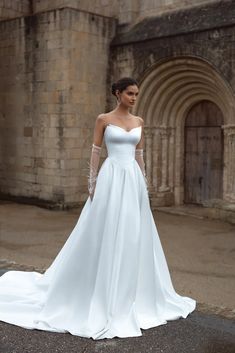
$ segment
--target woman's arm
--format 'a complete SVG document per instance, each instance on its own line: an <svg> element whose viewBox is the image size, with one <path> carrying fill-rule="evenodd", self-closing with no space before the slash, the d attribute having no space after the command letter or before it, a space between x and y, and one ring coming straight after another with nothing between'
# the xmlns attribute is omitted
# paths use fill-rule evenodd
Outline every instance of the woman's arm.
<svg viewBox="0 0 235 353"><path fill-rule="evenodd" d="M140 167L140 168L145 179L146 185L148 188L148 183L146 174L144 158L143 159L144 143L144 121L141 117L137 117L140 119L142 128L141 131L141 138L139 142L136 146L135 154L135 158Z"/></svg>
<svg viewBox="0 0 235 353"><path fill-rule="evenodd" d="M136 149L144 149L144 120L140 117L138 117L138 118L140 122L141 127L142 125L141 134L141 138L139 142L136 146Z"/></svg>
<svg viewBox="0 0 235 353"><path fill-rule="evenodd" d="M89 194L92 200L94 194L98 172L98 170L100 158L102 147L102 143L103 139L104 129L103 114L100 114L96 119L93 136L93 141L91 151L90 161L89 163L88 188Z"/></svg>
<svg viewBox="0 0 235 353"><path fill-rule="evenodd" d="M103 139L104 131L104 126L105 128L104 121L104 114L99 114L96 119L95 124L93 136L93 144L95 144L97 146L101 147Z"/></svg>

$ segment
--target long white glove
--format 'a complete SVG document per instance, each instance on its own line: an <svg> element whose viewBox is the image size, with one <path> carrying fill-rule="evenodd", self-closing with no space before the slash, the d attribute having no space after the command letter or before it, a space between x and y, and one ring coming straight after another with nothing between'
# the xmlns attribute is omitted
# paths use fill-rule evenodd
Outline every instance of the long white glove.
<svg viewBox="0 0 235 353"><path fill-rule="evenodd" d="M88 185L88 190L91 197L92 198L93 196L96 184L97 174L98 176L98 170L101 152L102 147L92 144L91 155L89 165Z"/></svg>
<svg viewBox="0 0 235 353"><path fill-rule="evenodd" d="M144 176L147 188L148 188L148 182L146 174L144 158L143 157L143 149L136 149L135 152L135 158L139 165L143 175Z"/></svg>

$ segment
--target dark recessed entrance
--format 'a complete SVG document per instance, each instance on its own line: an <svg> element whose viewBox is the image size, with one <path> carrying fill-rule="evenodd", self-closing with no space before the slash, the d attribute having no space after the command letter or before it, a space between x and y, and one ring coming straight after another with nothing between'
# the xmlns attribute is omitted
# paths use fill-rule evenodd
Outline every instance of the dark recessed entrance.
<svg viewBox="0 0 235 353"><path fill-rule="evenodd" d="M223 155L223 136L222 132L223 116L217 105L210 101L204 100L193 106L189 112L185 124L185 177L184 181L185 189L184 203L191 203L202 204L205 200L218 199L222 198Z"/></svg>

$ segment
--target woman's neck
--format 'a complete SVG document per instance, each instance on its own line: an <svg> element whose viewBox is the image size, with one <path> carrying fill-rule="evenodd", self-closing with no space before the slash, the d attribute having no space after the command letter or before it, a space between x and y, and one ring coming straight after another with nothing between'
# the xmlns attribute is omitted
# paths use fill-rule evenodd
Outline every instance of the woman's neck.
<svg viewBox="0 0 235 353"><path fill-rule="evenodd" d="M116 110L112 111L119 115L120 119L127 120L125 119L130 119L132 116L130 112L129 113L129 109L127 109L119 107L120 108L114 109Z"/></svg>

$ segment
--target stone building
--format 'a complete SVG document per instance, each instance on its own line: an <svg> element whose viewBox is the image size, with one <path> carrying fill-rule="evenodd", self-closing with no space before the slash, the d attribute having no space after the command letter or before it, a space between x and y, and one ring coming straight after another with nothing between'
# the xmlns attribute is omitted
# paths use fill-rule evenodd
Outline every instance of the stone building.
<svg viewBox="0 0 235 353"><path fill-rule="evenodd" d="M206 204L217 200L231 207L235 201L235 0L190 0L103 0L85 1L69 0L1 0L0 5L0 185L1 197L61 207L69 207L83 203L87 197L87 165L90 155L94 124L97 115L114 108L116 102L109 89L112 81L126 75L135 77L140 82L140 93L133 113L142 116L145 121L145 159L152 205L180 205L186 203ZM103 147L102 157L106 158L106 151Z"/></svg>

